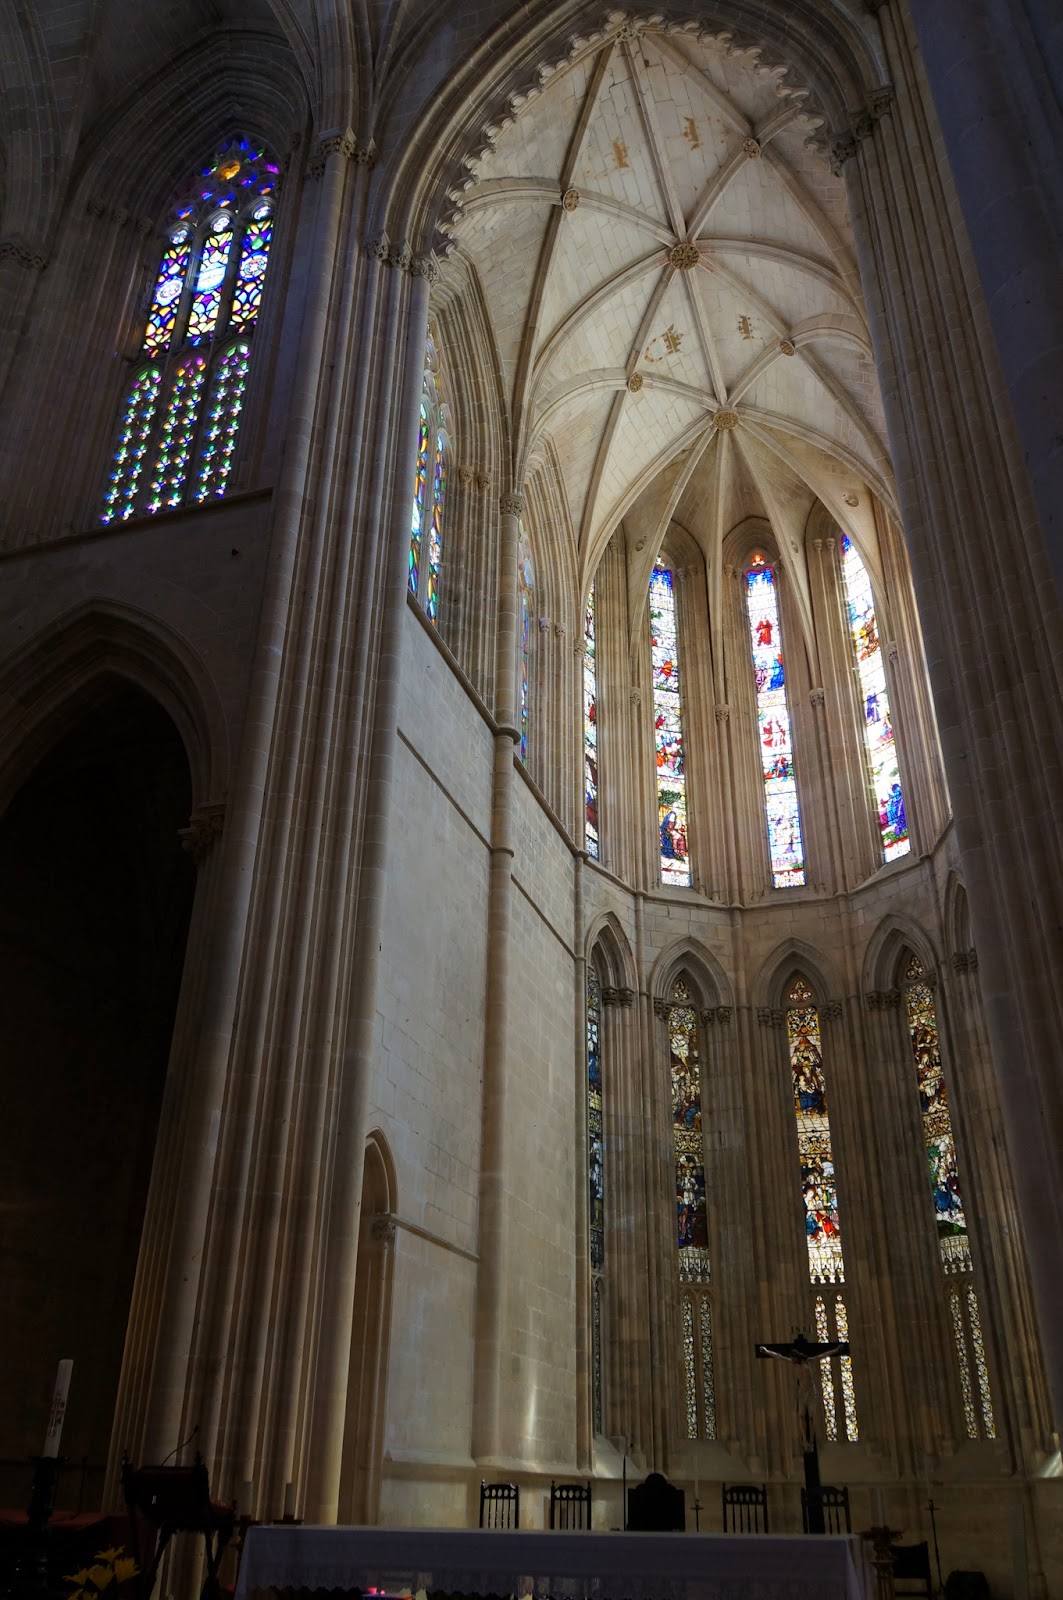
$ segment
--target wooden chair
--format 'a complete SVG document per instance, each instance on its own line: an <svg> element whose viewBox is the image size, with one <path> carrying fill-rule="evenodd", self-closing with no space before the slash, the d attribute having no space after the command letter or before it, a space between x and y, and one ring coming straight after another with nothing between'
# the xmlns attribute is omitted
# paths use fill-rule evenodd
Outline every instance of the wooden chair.
<svg viewBox="0 0 1063 1600"><path fill-rule="evenodd" d="M722 1524L724 1533L740 1533L765 1534L770 1531L765 1487L756 1485L724 1485L722 1487Z"/></svg>
<svg viewBox="0 0 1063 1600"><path fill-rule="evenodd" d="M919 1596L926 1600L933 1600L933 1588L928 1543L924 1542L910 1545L894 1544L890 1546L893 1563L894 1591L897 1596Z"/></svg>
<svg viewBox="0 0 1063 1600"><path fill-rule="evenodd" d="M519 1486L512 1483L497 1483L489 1484L482 1480L480 1494L479 1529L504 1530L519 1528Z"/></svg>
<svg viewBox="0 0 1063 1600"><path fill-rule="evenodd" d="M201 1593L201 1600L220 1600L218 1570L223 1553L233 1533L236 1519L235 1507L210 1500L208 1470L198 1454L193 1466L150 1466L136 1469L127 1455L122 1463L122 1485L131 1525L132 1549L142 1548L141 1525L145 1525L154 1538L154 1553L133 1581L136 1600L151 1600L162 1558L173 1534L181 1532L201 1533L204 1541L207 1573Z"/></svg>
<svg viewBox="0 0 1063 1600"><path fill-rule="evenodd" d="M549 1524L550 1530L571 1531L590 1531L592 1527L591 1500L591 1483L558 1485L552 1481L551 1486Z"/></svg>
<svg viewBox="0 0 1063 1600"><path fill-rule="evenodd" d="M671 1485L660 1473L650 1473L644 1482L629 1491L627 1525L629 1531L660 1532L685 1530L685 1492Z"/></svg>
<svg viewBox="0 0 1063 1600"><path fill-rule="evenodd" d="M801 1496L803 1524L805 1534L813 1531L810 1525L810 1511L818 1506L823 1514L823 1533L832 1534L851 1533L851 1522L848 1487L824 1485L811 1491L802 1487Z"/></svg>

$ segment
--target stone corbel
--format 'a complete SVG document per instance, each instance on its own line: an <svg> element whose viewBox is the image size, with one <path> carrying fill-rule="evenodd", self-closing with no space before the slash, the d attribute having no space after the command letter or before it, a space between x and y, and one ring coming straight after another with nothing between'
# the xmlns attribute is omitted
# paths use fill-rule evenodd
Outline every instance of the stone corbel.
<svg viewBox="0 0 1063 1600"><path fill-rule="evenodd" d="M850 127L830 141L830 159L831 171L836 175L841 175L845 165L856 153L860 143L872 135L878 123L892 108L895 96L892 86L887 84L873 90L863 108L853 114Z"/></svg>
<svg viewBox="0 0 1063 1600"><path fill-rule="evenodd" d="M901 997L899 990L894 989L886 991L869 991L865 997L868 1010L874 1011L895 1009L899 1006Z"/></svg>
<svg viewBox="0 0 1063 1600"><path fill-rule="evenodd" d="M635 990L625 987L608 987L602 989L602 1004L612 1006L618 1006L626 1008L633 1006L635 997Z"/></svg>
<svg viewBox="0 0 1063 1600"><path fill-rule="evenodd" d="M396 1222L390 1214L385 1213L373 1217L370 1227L370 1235L374 1244L387 1248L391 1247L394 1243L397 1231Z"/></svg>
<svg viewBox="0 0 1063 1600"><path fill-rule="evenodd" d="M952 964L954 969L957 973L976 972L978 965L977 951L973 947L968 950L957 950L952 953Z"/></svg>
<svg viewBox="0 0 1063 1600"><path fill-rule="evenodd" d="M823 709L825 702L825 690L821 687L815 687L809 691L809 699L811 706L815 709Z"/></svg>
<svg viewBox="0 0 1063 1600"><path fill-rule="evenodd" d="M656 998L653 1001L653 1007L654 1015L663 1020L668 1020L671 1012L671 1005L667 1000Z"/></svg>
<svg viewBox="0 0 1063 1600"><path fill-rule="evenodd" d="M12 235L0 241L0 265L10 262L26 270L39 271L47 265L48 256L35 248L22 237Z"/></svg>
<svg viewBox="0 0 1063 1600"><path fill-rule="evenodd" d="M756 1012L758 1024L762 1026L783 1027L785 1020L784 1012L780 1008L758 1007Z"/></svg>
<svg viewBox="0 0 1063 1600"><path fill-rule="evenodd" d="M219 803L202 805L192 810L188 826L178 830L182 848L199 867L205 862L223 829L225 806Z"/></svg>
<svg viewBox="0 0 1063 1600"><path fill-rule="evenodd" d="M820 1016L823 1020L834 1022L841 1020L843 1013L843 1008L841 1002L834 1001L825 1003L819 1007Z"/></svg>
<svg viewBox="0 0 1063 1600"><path fill-rule="evenodd" d="M728 724L731 710L729 704L720 703L714 707L715 719L718 725Z"/></svg>

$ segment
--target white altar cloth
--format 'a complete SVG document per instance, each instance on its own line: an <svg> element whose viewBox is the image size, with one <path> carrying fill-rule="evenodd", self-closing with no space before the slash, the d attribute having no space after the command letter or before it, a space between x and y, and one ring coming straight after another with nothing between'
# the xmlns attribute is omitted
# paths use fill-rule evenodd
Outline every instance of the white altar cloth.
<svg viewBox="0 0 1063 1600"><path fill-rule="evenodd" d="M293 1526L249 1528L242 1558L235 1600L250 1600L287 1590L375 1590L393 1594L423 1590L462 1595L530 1596L553 1600L867 1600L870 1588L857 1539L823 1536L560 1532Z"/></svg>

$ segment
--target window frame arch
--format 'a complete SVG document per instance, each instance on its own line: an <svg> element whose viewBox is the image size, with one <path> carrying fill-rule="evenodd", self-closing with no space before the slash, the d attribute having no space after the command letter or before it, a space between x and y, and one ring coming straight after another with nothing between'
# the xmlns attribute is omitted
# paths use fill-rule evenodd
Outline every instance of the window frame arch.
<svg viewBox="0 0 1063 1600"><path fill-rule="evenodd" d="M245 405L255 333L262 312L278 214L280 163L265 140L237 133L216 140L210 163L180 185L170 201L168 220L158 229L154 272L138 324L138 350L130 358L118 405L106 484L95 520L107 528L134 518L202 504L223 497L230 484ZM210 243L228 234L223 260L209 254ZM241 170L248 175L234 183Z"/></svg>

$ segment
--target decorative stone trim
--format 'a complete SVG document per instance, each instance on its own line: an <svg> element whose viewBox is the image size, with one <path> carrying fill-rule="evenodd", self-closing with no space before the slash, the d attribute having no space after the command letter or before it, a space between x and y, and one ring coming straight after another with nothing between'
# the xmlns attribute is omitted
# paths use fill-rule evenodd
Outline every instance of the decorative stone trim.
<svg viewBox="0 0 1063 1600"><path fill-rule="evenodd" d="M329 157L335 154L341 154L346 161L355 158L357 149L356 141L351 129L326 134L319 138L308 164L308 171L311 177L322 178Z"/></svg>
<svg viewBox="0 0 1063 1600"><path fill-rule="evenodd" d="M726 431L736 428L739 423L739 416L734 410L721 409L716 411L712 420L715 427L719 430Z"/></svg>
<svg viewBox="0 0 1063 1600"><path fill-rule="evenodd" d="M638 373L634 373L627 379L627 388L630 393L638 393L642 388L644 383L644 379L642 375Z"/></svg>
<svg viewBox="0 0 1063 1600"><path fill-rule="evenodd" d="M136 215L119 206L115 206L100 197L91 197L86 204L87 214L95 219L105 221L119 227L130 227L141 236L146 237L156 229L151 218Z"/></svg>
<svg viewBox="0 0 1063 1600"><path fill-rule="evenodd" d="M630 704L634 707L640 707L642 699L641 690L636 687L632 687L629 692Z"/></svg>
<svg viewBox="0 0 1063 1600"><path fill-rule="evenodd" d="M540 633L545 635L550 632L551 626L550 620L545 617L538 617L538 626Z"/></svg>
<svg viewBox="0 0 1063 1600"><path fill-rule="evenodd" d="M471 488L474 480L474 473L472 468L467 466L459 466L457 470L458 482L463 489L468 490Z"/></svg>
<svg viewBox="0 0 1063 1600"><path fill-rule="evenodd" d="M809 700L812 707L816 709L823 709L825 702L825 691L823 687L814 687L809 692Z"/></svg>
<svg viewBox="0 0 1063 1600"><path fill-rule="evenodd" d="M579 190L574 187L570 187L562 194L561 203L563 210L570 213L575 211L579 205L581 196Z"/></svg>
<svg viewBox="0 0 1063 1600"><path fill-rule="evenodd" d="M370 258L404 271L412 271L414 275L423 276L434 282L438 276L438 269L434 264L434 258L424 254L416 256L406 240L393 245L385 232L367 242L366 253Z"/></svg>
<svg viewBox="0 0 1063 1600"><path fill-rule="evenodd" d="M818 1009L821 1019L832 1022L838 1021L842 1018L843 1012L843 1007L841 1002L835 1001L823 1003Z"/></svg>
<svg viewBox="0 0 1063 1600"><path fill-rule="evenodd" d="M895 97L893 87L887 84L873 91L864 108L853 115L850 128L830 141L830 164L832 173L840 176L845 165L856 153L860 142L872 134L877 124L885 114L891 110Z"/></svg>
<svg viewBox="0 0 1063 1600"><path fill-rule="evenodd" d="M653 1001L653 1007L654 1015L659 1018L667 1021L669 1019L672 1007L668 1001L663 999L655 998Z"/></svg>
<svg viewBox="0 0 1063 1600"><path fill-rule="evenodd" d="M746 139L743 143L742 149L748 159L753 160L760 159L762 152L762 148L760 142L756 139L752 137Z"/></svg>
<svg viewBox="0 0 1063 1600"><path fill-rule="evenodd" d="M412 260L409 268L411 276L424 278L431 286L439 282L440 272L438 264L433 254L429 252L415 255Z"/></svg>
<svg viewBox="0 0 1063 1600"><path fill-rule="evenodd" d="M197 866L202 865L208 857L215 842L222 835L225 809L224 804L216 803L197 807L191 813L188 826L178 830L182 848L193 860Z"/></svg>
<svg viewBox="0 0 1063 1600"><path fill-rule="evenodd" d="M953 967L957 973L977 971L978 967L977 951L973 947L965 951L954 951L951 958Z"/></svg>
<svg viewBox="0 0 1063 1600"><path fill-rule="evenodd" d="M48 261L47 255L35 249L19 237L11 236L0 241L0 264L9 261L27 270L39 270L44 268Z"/></svg>
<svg viewBox="0 0 1063 1600"><path fill-rule="evenodd" d="M627 987L610 987L602 989L601 997L603 1005L618 1006L628 1009L634 1005L635 997L635 991Z"/></svg>
<svg viewBox="0 0 1063 1600"><path fill-rule="evenodd" d="M491 485L491 477L489 473L481 472L477 474L476 481L478 490L482 492L488 491Z"/></svg>
<svg viewBox="0 0 1063 1600"><path fill-rule="evenodd" d="M782 1009L767 1007L758 1007L756 1013L758 1022L761 1026L782 1027L785 1022L785 1015Z"/></svg>
<svg viewBox="0 0 1063 1600"><path fill-rule="evenodd" d="M900 991L896 989L885 991L869 991L865 997L868 1010L874 1011L895 1009L899 1007L901 998Z"/></svg>
<svg viewBox="0 0 1063 1600"><path fill-rule="evenodd" d="M689 241L675 244L669 252L668 260L670 265L677 271L689 271L699 263L700 255L696 245Z"/></svg>
<svg viewBox="0 0 1063 1600"><path fill-rule="evenodd" d="M371 1222L370 1227L371 1238L373 1242L386 1248L393 1245L396 1237L397 1227L394 1218L389 1214L382 1214L374 1217Z"/></svg>
<svg viewBox="0 0 1063 1600"><path fill-rule="evenodd" d="M895 640L887 643L886 651L887 657L891 664L896 665L900 655L900 646Z"/></svg>
<svg viewBox="0 0 1063 1600"><path fill-rule="evenodd" d="M725 1026L730 1024L732 1017L732 1008L728 1006L707 1007L700 1012L700 1019L704 1025L714 1025Z"/></svg>
<svg viewBox="0 0 1063 1600"><path fill-rule="evenodd" d="M499 510L502 515L522 516L524 511L524 502L521 496L513 494L504 494L499 496Z"/></svg>
<svg viewBox="0 0 1063 1600"><path fill-rule="evenodd" d="M780 353L787 357L793 357L796 352L796 348L793 342L787 338L779 341L778 348Z"/></svg>
<svg viewBox="0 0 1063 1600"><path fill-rule="evenodd" d="M559 641L563 641L567 635L567 629L563 625L554 623L554 632L555 636Z"/></svg>
<svg viewBox="0 0 1063 1600"><path fill-rule="evenodd" d="M729 704L719 703L714 708L715 719L718 725L728 724L731 710Z"/></svg>

